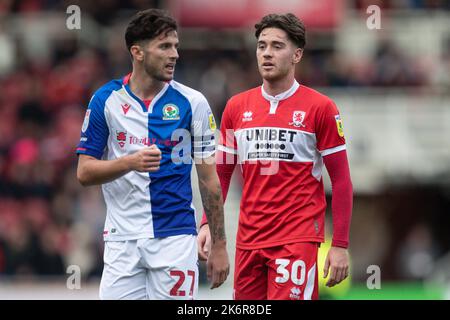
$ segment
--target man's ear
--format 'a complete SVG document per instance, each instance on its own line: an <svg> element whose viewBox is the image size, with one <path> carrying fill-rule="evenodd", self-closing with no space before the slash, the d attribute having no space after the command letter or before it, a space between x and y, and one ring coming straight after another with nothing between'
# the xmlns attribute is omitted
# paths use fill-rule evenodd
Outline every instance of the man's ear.
<svg viewBox="0 0 450 320"><path fill-rule="evenodd" d="M130 49L130 52L134 60L141 62L143 61L144 57L144 52L142 47L141 46L136 44L137 45L132 45Z"/></svg>
<svg viewBox="0 0 450 320"><path fill-rule="evenodd" d="M294 52L293 59L293 64L296 64L300 62L302 57L303 51L303 49L301 48L296 48Z"/></svg>

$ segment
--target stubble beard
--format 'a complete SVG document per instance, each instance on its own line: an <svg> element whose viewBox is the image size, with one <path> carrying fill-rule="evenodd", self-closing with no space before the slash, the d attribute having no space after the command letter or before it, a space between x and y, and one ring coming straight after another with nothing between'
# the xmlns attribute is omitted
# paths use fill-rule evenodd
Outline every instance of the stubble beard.
<svg viewBox="0 0 450 320"><path fill-rule="evenodd" d="M164 75L164 72L156 67L150 64L144 63L144 69L147 75L152 78L163 82L169 81L173 79L173 76L169 75L169 76Z"/></svg>
<svg viewBox="0 0 450 320"><path fill-rule="evenodd" d="M259 70L261 77L265 80L269 82L275 82L283 79L289 75L289 70L281 69L275 69L275 71L272 70L271 72L265 72L261 67Z"/></svg>
<svg viewBox="0 0 450 320"><path fill-rule="evenodd" d="M260 74L263 79L270 82L276 81L284 77L283 76L280 72L265 72L264 70L260 69Z"/></svg>

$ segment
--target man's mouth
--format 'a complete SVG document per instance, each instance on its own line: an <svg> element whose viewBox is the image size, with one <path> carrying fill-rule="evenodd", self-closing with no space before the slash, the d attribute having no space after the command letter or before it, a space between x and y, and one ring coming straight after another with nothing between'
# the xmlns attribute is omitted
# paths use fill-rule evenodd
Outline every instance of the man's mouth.
<svg viewBox="0 0 450 320"><path fill-rule="evenodd" d="M264 62L262 65L263 69L267 70L268 69L272 69L274 66L274 64L270 62Z"/></svg>

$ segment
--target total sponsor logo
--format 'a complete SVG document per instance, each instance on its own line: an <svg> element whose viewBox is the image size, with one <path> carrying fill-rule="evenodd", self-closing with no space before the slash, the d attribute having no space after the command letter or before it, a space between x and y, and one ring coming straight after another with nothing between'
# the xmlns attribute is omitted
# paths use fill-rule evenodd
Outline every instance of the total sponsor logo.
<svg viewBox="0 0 450 320"><path fill-rule="evenodd" d="M177 145L180 141L174 141L167 139L161 139L146 137L141 137L129 136L128 140L130 145L137 145L135 144L141 145L150 146L154 144L167 146L168 147L172 146L173 147Z"/></svg>
<svg viewBox="0 0 450 320"><path fill-rule="evenodd" d="M124 148L127 143L130 145L135 145L150 146L155 144L161 146L174 147L180 143L180 141L173 141L169 139L162 139L147 137L137 137L132 135L128 135L127 131L116 130L116 139L120 148Z"/></svg>
<svg viewBox="0 0 450 320"><path fill-rule="evenodd" d="M291 292L289 296L291 298L289 299L296 300L300 300L300 296L301 292L300 288L296 287L292 287L294 288L291 288L290 292Z"/></svg>

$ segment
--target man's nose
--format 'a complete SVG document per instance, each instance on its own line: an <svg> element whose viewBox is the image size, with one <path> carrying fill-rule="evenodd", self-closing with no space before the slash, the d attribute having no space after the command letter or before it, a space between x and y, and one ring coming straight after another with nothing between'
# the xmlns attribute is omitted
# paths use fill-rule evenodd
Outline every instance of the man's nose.
<svg viewBox="0 0 450 320"><path fill-rule="evenodd" d="M263 57L271 57L272 55L272 50L268 47L266 48L265 48L262 54L263 54Z"/></svg>
<svg viewBox="0 0 450 320"><path fill-rule="evenodd" d="M177 48L174 48L171 53L170 58L175 59L175 60L179 58L179 56Z"/></svg>

